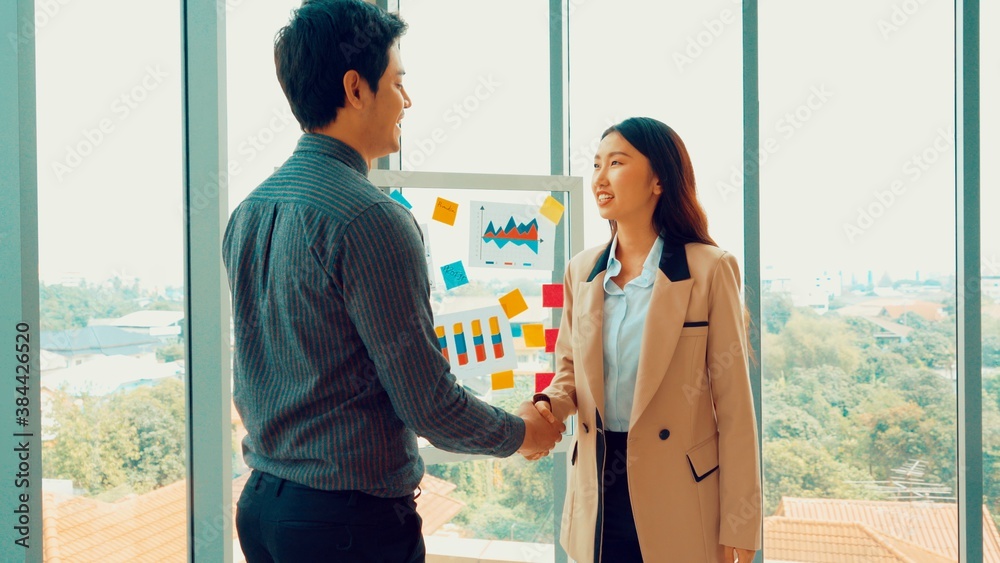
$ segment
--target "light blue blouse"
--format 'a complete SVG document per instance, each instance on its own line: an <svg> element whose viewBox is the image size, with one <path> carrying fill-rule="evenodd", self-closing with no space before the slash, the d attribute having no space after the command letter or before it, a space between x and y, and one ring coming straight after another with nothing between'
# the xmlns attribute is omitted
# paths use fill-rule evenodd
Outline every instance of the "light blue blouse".
<svg viewBox="0 0 1000 563"><path fill-rule="evenodd" d="M642 273L621 288L611 280L621 272L622 266L616 257L617 247L617 237L613 240L604 283L605 296L604 305L603 334L606 430L625 433L628 429L632 410L643 331L662 252L664 241L658 237L654 243L643 265Z"/></svg>

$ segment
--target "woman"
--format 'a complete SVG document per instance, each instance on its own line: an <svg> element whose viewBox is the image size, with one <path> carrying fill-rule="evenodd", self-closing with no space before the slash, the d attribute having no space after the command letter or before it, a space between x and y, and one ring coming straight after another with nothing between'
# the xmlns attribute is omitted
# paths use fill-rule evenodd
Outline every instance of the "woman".
<svg viewBox="0 0 1000 563"><path fill-rule="evenodd" d="M708 234L706 217L696 198L693 169L682 141L669 126L650 118L630 118L604 132L595 158L592 187L602 218L610 220L613 237L610 244L582 252L569 263L565 278L565 303L557 347L557 376L549 387L534 397L535 407L553 423L578 412L569 489L563 514L561 543L576 561L653 562L751 561L760 544L761 502L756 422L748 374L744 309L740 299L740 273L735 257L718 248Z"/></svg>

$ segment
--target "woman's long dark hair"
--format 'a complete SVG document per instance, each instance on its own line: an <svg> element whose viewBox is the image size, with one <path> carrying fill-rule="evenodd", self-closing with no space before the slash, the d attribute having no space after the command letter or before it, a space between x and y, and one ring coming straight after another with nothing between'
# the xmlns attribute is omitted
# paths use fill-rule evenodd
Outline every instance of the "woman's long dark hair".
<svg viewBox="0 0 1000 563"><path fill-rule="evenodd" d="M682 245L689 242L695 242L718 246L709 235L707 217L696 196L696 186L693 168L684 143L672 128L655 119L647 117L632 117L606 129L601 138L615 132L619 134L648 159L663 189L654 211L653 226L668 245ZM617 232L617 222L611 220L612 238Z"/></svg>

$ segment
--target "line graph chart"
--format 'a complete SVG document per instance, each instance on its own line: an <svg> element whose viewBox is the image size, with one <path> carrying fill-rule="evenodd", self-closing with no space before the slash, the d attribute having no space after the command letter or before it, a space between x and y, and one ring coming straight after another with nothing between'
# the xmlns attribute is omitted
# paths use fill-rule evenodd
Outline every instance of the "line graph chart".
<svg viewBox="0 0 1000 563"><path fill-rule="evenodd" d="M505 227L501 228L495 227L491 220L487 226L485 231L482 236L485 242L494 242L500 250L507 244L523 245L528 247L537 255L539 248L539 241L537 220L533 219L527 224L515 222L515 218L510 217Z"/></svg>
<svg viewBox="0 0 1000 563"><path fill-rule="evenodd" d="M550 222L537 220L538 207L528 205L474 201L469 205L473 216L470 222L470 265L482 267L552 270L554 264L554 244L555 226Z"/></svg>

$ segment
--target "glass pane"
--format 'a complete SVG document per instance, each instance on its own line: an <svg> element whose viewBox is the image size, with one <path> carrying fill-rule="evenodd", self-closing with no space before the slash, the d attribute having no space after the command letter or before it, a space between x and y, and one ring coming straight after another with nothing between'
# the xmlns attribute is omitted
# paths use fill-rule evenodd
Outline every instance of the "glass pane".
<svg viewBox="0 0 1000 563"><path fill-rule="evenodd" d="M462 384L479 397L512 413L535 392L536 374L552 372L552 355L528 340L532 325L544 336L543 330L553 328L550 311L542 305L542 285L552 281L552 267L538 269L474 266L491 260L516 243L498 244L471 234L491 231L490 225L509 232L507 220L514 218L518 227L537 224L539 249L554 240L555 229L542 217L515 216L519 209L536 209L549 192L509 192L478 190L433 190L404 188L416 219L425 225L426 239L430 244L433 284L431 299L436 317L498 305L498 298L518 289L529 309L510 319L512 339L511 364L500 370L470 370L469 376L461 372L486 350L468 350L468 360L462 359L454 349L445 352ZM462 542L460 538L502 541L490 543L488 549L497 554L504 550L532 557L531 561L552 561L554 552L552 456L530 463L517 454L509 458L447 463L432 463L442 455L438 451L428 462L424 488L442 487L451 494L426 498L423 509L431 517L423 522L429 553L472 556L483 550L482 542ZM460 204L454 226L430 220L438 197ZM470 283L449 288L442 268L460 261ZM503 384L494 389L493 373L513 369L512 389ZM522 244L523 252L507 250L510 256L543 257L546 251L536 252ZM469 249L475 240L486 248ZM442 323L448 338L455 332ZM451 507L444 516L438 512ZM567 444L558 444L563 451Z"/></svg>
<svg viewBox="0 0 1000 563"><path fill-rule="evenodd" d="M1000 164L995 157L1000 151L1000 109L985 100L995 100L1000 94L1000 39L995 34L981 33L981 146L981 207L982 277L983 407L984 489L985 507L992 519L984 522L984 559L991 562L1000 561L1000 533L996 530L1000 523L1000 226L994 218L1000 215ZM993 2L981 4L981 30L995 29L1000 20L1000 4Z"/></svg>
<svg viewBox="0 0 1000 563"><path fill-rule="evenodd" d="M549 174L548 3L523 0L501 3L449 1L400 0L400 13L410 26L401 43L408 92L414 103L404 118L400 166L402 170L545 175ZM550 354L526 346L520 332L523 322L548 324L548 310L541 309L541 284L551 282L552 268L507 270L470 265L470 230L479 218L472 211L472 201L500 202L537 208L548 193L453 190L419 190L403 189L419 222L426 223L432 253L434 285L432 299L436 314L448 314L497 304L497 297L519 288L530 309L512 320L515 348L514 389L493 391L489 374L461 380L467 388L493 404L512 411L534 392L535 372L550 371ZM423 520L429 554L477 555L484 550L483 543L460 539L516 541L513 545L495 541L485 549L495 553L505 550L543 562L554 558L552 457L533 463L516 456L504 459L428 464L423 489L442 487L447 497L428 496L422 509L433 517ZM437 196L459 203L459 215L454 227L430 220ZM440 267L462 260L470 284L448 290ZM490 22L486 25L455 25L455 14L461 14L464 22ZM509 40L516 28L517 41Z"/></svg>
<svg viewBox="0 0 1000 563"><path fill-rule="evenodd" d="M534 0L511 0L503 2L470 2L466 0L400 0L400 14L410 27L401 44L408 93L414 103L404 119L400 159L403 170L519 174L549 174L548 3Z"/></svg>
<svg viewBox="0 0 1000 563"><path fill-rule="evenodd" d="M184 560L187 552L185 430L181 114L180 7L178 2L135 3L120 0L67 6L56 2L36 2L41 357L43 410L44 536L46 559L81 561L145 561Z"/></svg>
<svg viewBox="0 0 1000 563"><path fill-rule="evenodd" d="M762 164L763 368L763 449L765 492L765 554L772 560L837 560L846 557L848 545L870 544L873 558L888 544L901 551L928 550L947 560L957 560L954 232L954 19L951 4L904 2L891 6L854 1L823 6L784 1L762 3L760 15L761 144L769 154Z"/></svg>
<svg viewBox="0 0 1000 563"><path fill-rule="evenodd" d="M301 0L282 0L273 2L230 2L226 12L227 68L228 175L230 211L234 208L262 181L289 156L302 132L290 109L276 76L274 62L274 39L277 31L287 23L292 10L301 4Z"/></svg>
<svg viewBox="0 0 1000 563"><path fill-rule="evenodd" d="M742 98L741 12L740 3L716 2L710 5L671 2L653 3L640 0L626 0L615 2L569 2L569 64L570 174L586 177L588 189L593 168L593 157L605 128L633 116L651 116L671 126L685 142L698 182L698 196L708 215L710 232L719 246L735 254L743 265ZM585 247L603 244L611 237L607 222L600 219L595 201L589 194L585 199Z"/></svg>

